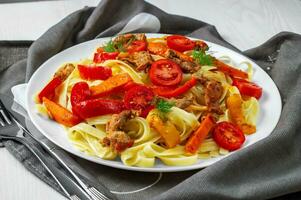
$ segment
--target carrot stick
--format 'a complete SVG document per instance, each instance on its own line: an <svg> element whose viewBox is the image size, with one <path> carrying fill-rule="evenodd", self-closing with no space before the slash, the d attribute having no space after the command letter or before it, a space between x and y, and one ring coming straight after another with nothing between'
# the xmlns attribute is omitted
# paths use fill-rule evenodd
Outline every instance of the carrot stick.
<svg viewBox="0 0 301 200"><path fill-rule="evenodd" d="M185 146L185 151L188 153L196 153L196 152L199 148L201 144L206 138L210 131L213 127L216 124L209 113L201 123L199 127L191 136L188 140Z"/></svg>
<svg viewBox="0 0 301 200"><path fill-rule="evenodd" d="M59 123L68 127L71 127L81 122L82 121L79 117L75 115L71 112L65 108L58 104L50 100L45 97L43 97L43 102L49 113L52 118Z"/></svg>
<svg viewBox="0 0 301 200"><path fill-rule="evenodd" d="M122 73L124 74L119 74L109 78L98 85L94 86L91 86L90 89L93 97L94 96L98 96L107 94L115 89L120 87L132 80L130 76L126 73Z"/></svg>

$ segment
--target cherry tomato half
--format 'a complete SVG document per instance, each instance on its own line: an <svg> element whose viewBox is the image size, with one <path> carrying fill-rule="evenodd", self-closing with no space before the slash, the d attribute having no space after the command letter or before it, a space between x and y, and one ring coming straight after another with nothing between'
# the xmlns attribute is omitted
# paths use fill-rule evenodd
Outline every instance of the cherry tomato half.
<svg viewBox="0 0 301 200"><path fill-rule="evenodd" d="M179 65L176 63L170 60L166 59L163 59L153 62L149 71L149 74L151 82L156 85L167 86L173 86L179 84L182 80L183 73Z"/></svg>
<svg viewBox="0 0 301 200"><path fill-rule="evenodd" d="M134 41L126 48L127 52L132 53L140 51L145 51L147 47L147 45L145 41L141 40L137 40L135 41Z"/></svg>
<svg viewBox="0 0 301 200"><path fill-rule="evenodd" d="M124 97L124 101L126 109L132 109L141 111L145 115L146 115L145 112L147 110L149 111L150 109L149 108L153 106L151 104L154 97L154 92L153 94L152 90L145 86L141 85L138 85L131 88L127 91L125 93Z"/></svg>
<svg viewBox="0 0 301 200"><path fill-rule="evenodd" d="M237 79L233 79L233 81L232 85L237 87L242 95L244 95L254 97L257 99L259 99L262 95L262 88L254 83L248 81L243 79L241 79L235 78Z"/></svg>
<svg viewBox="0 0 301 200"><path fill-rule="evenodd" d="M168 47L177 51L183 52L186 51L194 49L195 45L195 42L184 36L180 35L172 35L167 37L167 43Z"/></svg>
<svg viewBox="0 0 301 200"><path fill-rule="evenodd" d="M213 134L213 138L218 145L223 148L232 151L238 149L241 147L245 140L245 137L243 133L238 126L230 122L220 122L214 127Z"/></svg>

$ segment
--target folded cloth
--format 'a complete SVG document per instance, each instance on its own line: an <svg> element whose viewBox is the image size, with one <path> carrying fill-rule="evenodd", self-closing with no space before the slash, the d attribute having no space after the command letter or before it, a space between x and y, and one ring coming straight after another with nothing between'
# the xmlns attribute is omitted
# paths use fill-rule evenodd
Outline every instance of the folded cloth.
<svg viewBox="0 0 301 200"><path fill-rule="evenodd" d="M151 173L133 172L110 168L77 158L77 161L96 176L121 199L256 199L264 199L271 198L294 192L300 191L301 179L301 165L300 161L301 143L300 125L301 109L301 36L293 33L280 33L259 47L242 53L249 57L259 64L272 78L279 88L283 101L283 111L278 125L269 137L222 160L205 169L186 172L168 173L163 174ZM49 58L59 52L75 44L99 37L112 36L119 33L132 32L156 32L185 34L220 44L239 52L236 48L226 42L217 32L214 26L189 18L168 14L149 4L138 0L123 1L111 0L104 0L95 8L85 8L70 15L49 30L30 46L26 60L22 60L11 66L0 64L0 93L8 94L12 86L29 80L31 76L38 67ZM5 145L9 151L13 154L31 171L50 185L57 189L53 181L28 150L21 145L8 140ZM15 46L0 43L1 61L5 58L12 60L17 56L12 53L20 49ZM298 194L291 195L282 198L295 198ZM26 57L22 50L21 58ZM4 47L5 51L1 51Z"/></svg>

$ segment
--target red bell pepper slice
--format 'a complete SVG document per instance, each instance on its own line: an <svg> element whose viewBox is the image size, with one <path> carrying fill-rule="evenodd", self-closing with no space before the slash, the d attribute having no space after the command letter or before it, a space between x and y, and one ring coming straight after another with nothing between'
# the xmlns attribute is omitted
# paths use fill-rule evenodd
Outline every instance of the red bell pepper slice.
<svg viewBox="0 0 301 200"><path fill-rule="evenodd" d="M78 82L72 87L70 99L71 101L72 109L73 113L74 113L78 114L76 108L75 110L76 105L82 101L86 100L91 94L90 90L89 89L89 85L85 82Z"/></svg>
<svg viewBox="0 0 301 200"><path fill-rule="evenodd" d="M80 117L84 119L97 116L109 114L115 114L119 113L124 110L124 104L123 102L118 100L100 99L90 99L79 102L75 105L73 109Z"/></svg>
<svg viewBox="0 0 301 200"><path fill-rule="evenodd" d="M49 99L53 99L53 98L55 94L55 90L60 84L61 86L62 80L58 77L54 77L40 92L38 95L39 101L41 102L43 101L43 97L45 97Z"/></svg>
<svg viewBox="0 0 301 200"><path fill-rule="evenodd" d="M216 66L218 70L222 71L223 73L227 74L232 77L236 77L244 79L247 79L248 78L248 74L247 73L243 71L232 67L216 59L214 61L214 66Z"/></svg>
<svg viewBox="0 0 301 200"><path fill-rule="evenodd" d="M155 86L154 91L157 95L169 98L174 97L176 97L180 95L185 93L186 92L194 86L195 86L197 82L196 78L193 77L183 85L175 89L170 89L166 87L156 87Z"/></svg>
<svg viewBox="0 0 301 200"><path fill-rule="evenodd" d="M88 80L105 80L112 76L112 72L111 68L104 67L100 66L92 66L78 65L78 68L81 78Z"/></svg>
<svg viewBox="0 0 301 200"><path fill-rule="evenodd" d="M262 95L262 88L256 84L243 79L233 78L233 82L232 85L237 87L241 94L246 96L255 97L257 99L259 99Z"/></svg>
<svg viewBox="0 0 301 200"><path fill-rule="evenodd" d="M102 52L100 53L98 52L94 54L93 62L94 61L96 63L100 63L104 61L112 59L116 59L117 55L118 57L119 52Z"/></svg>

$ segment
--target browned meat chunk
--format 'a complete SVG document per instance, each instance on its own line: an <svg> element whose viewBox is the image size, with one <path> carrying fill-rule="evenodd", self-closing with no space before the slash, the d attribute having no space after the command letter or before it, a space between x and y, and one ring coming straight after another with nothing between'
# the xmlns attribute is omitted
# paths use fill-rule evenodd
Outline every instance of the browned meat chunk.
<svg viewBox="0 0 301 200"><path fill-rule="evenodd" d="M58 70L54 75L54 77L59 77L62 81L66 80L71 73L72 73L75 68L75 66L73 64L69 63L65 65Z"/></svg>
<svg viewBox="0 0 301 200"><path fill-rule="evenodd" d="M108 146L117 152L120 152L133 145L134 141L134 140L130 138L130 136L126 134L123 130L128 120L132 119L138 115L138 113L134 111L131 111L128 110L124 111L119 114L113 114L111 120L107 123L106 128L106 132L107 130L108 134L102 141L103 146Z"/></svg>
<svg viewBox="0 0 301 200"><path fill-rule="evenodd" d="M138 114L136 111L129 110L125 110L118 114L113 114L111 120L107 123L106 127L106 131L108 132L117 131L123 130L125 125L126 124L128 120L135 118Z"/></svg>
<svg viewBox="0 0 301 200"><path fill-rule="evenodd" d="M106 146L110 146L110 148L111 148L117 152L121 152L125 150L127 148L132 146L134 142L134 140L129 137L125 132L121 131L112 131L114 132L110 132L108 136L103 139L103 144Z"/></svg>
<svg viewBox="0 0 301 200"><path fill-rule="evenodd" d="M205 92L205 104L207 105L210 112L215 112L213 113L221 114L223 113L219 106L219 101L223 93L223 88L220 82L219 82L212 80L207 82L206 81Z"/></svg>
<svg viewBox="0 0 301 200"><path fill-rule="evenodd" d="M207 82L205 92L205 100L206 104L210 104L212 102L218 102L221 97L223 93L223 89L222 85L218 82L213 80Z"/></svg>
<svg viewBox="0 0 301 200"><path fill-rule="evenodd" d="M189 106L193 103L193 99L191 98L183 97L185 98L177 99L172 99L173 102L175 102L175 105L180 108L183 109L187 108Z"/></svg>
<svg viewBox="0 0 301 200"><path fill-rule="evenodd" d="M127 57L119 58L120 59L127 62L131 64L135 67L137 71L140 71L145 70L152 64L153 60L151 56L148 52L144 51L139 51L141 52L135 52L132 54L128 54L128 56Z"/></svg>
<svg viewBox="0 0 301 200"><path fill-rule="evenodd" d="M195 41L195 49L198 50L203 50L203 51L208 49L208 45L203 41Z"/></svg>
<svg viewBox="0 0 301 200"><path fill-rule="evenodd" d="M182 59L177 55L175 51L169 49L166 54L166 57L170 59L179 65L180 65L180 66L184 73L185 72L193 73L197 71L198 71L200 67L195 63L193 62L187 61Z"/></svg>
<svg viewBox="0 0 301 200"><path fill-rule="evenodd" d="M128 34L120 35L116 37L113 41L114 44L126 44L130 41L138 40L142 40L146 41L146 37L145 34L140 33L134 34L130 33Z"/></svg>

